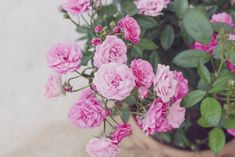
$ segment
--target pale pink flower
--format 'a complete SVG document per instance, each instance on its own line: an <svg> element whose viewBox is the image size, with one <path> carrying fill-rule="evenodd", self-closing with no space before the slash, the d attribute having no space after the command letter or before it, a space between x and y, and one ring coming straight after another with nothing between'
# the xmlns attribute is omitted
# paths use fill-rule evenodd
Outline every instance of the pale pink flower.
<svg viewBox="0 0 235 157"><path fill-rule="evenodd" d="M185 118L185 109L184 107L180 107L180 104L182 99L179 99L168 108L169 112L167 116L167 120L170 125L174 128L179 128L182 123L184 122Z"/></svg>
<svg viewBox="0 0 235 157"><path fill-rule="evenodd" d="M93 93L91 89L86 89L81 93L80 98L71 108L68 115L69 119L73 122L73 124L80 128L92 128L100 126L103 122L105 118L109 115L109 110L107 109L103 109L101 103L97 99Z"/></svg>
<svg viewBox="0 0 235 157"><path fill-rule="evenodd" d="M111 140L106 138L94 138L92 139L91 139L87 145L86 150L91 157L115 157L119 152L120 151L118 145Z"/></svg>
<svg viewBox="0 0 235 157"><path fill-rule="evenodd" d="M101 44L101 39L97 37L95 39L94 37L91 41L92 46L96 46L100 44Z"/></svg>
<svg viewBox="0 0 235 157"><path fill-rule="evenodd" d="M188 93L189 90L188 85L188 80L184 78L183 74L184 73L175 71L173 72L174 74L174 78L177 82L177 85L176 92L173 98L174 100L175 101L179 99L183 99Z"/></svg>
<svg viewBox="0 0 235 157"><path fill-rule="evenodd" d="M162 102L169 102L172 97L175 96L177 88L177 80L174 79L174 74L171 70L170 72L169 66L165 66L165 65L158 64L157 71L154 82L154 89L159 97L164 101Z"/></svg>
<svg viewBox="0 0 235 157"><path fill-rule="evenodd" d="M228 40L232 40L235 41L235 34L231 34L233 33L229 34L229 36Z"/></svg>
<svg viewBox="0 0 235 157"><path fill-rule="evenodd" d="M193 49L204 51L210 54L214 52L213 51L215 48L217 44L217 35L218 34L214 33L210 42L205 44L203 44L198 41L195 42L193 46Z"/></svg>
<svg viewBox="0 0 235 157"><path fill-rule="evenodd" d="M224 23L230 25L232 28L234 25L234 24L232 16L225 12L221 12L223 13L214 14L211 19L211 22Z"/></svg>
<svg viewBox="0 0 235 157"><path fill-rule="evenodd" d="M124 65L127 61L127 47L123 41L116 36L112 35L108 35L102 43L96 47L96 51L94 57L94 65L99 68L102 64L106 64L112 62L123 63Z"/></svg>
<svg viewBox="0 0 235 157"><path fill-rule="evenodd" d="M103 31L103 28L105 28L101 25L97 25L95 28L95 32L99 33L99 32Z"/></svg>
<svg viewBox="0 0 235 157"><path fill-rule="evenodd" d="M235 65L233 64L228 60L226 61L227 69L229 69L234 75L235 73Z"/></svg>
<svg viewBox="0 0 235 157"><path fill-rule="evenodd" d="M53 46L49 51L47 55L47 58L48 66L55 71L61 74L64 74L74 72L74 71L79 69L80 67L81 62L82 58L82 52L80 48L77 44L68 42L66 43L59 43Z"/></svg>
<svg viewBox="0 0 235 157"><path fill-rule="evenodd" d="M48 96L46 97L51 98L59 96L62 92L61 81L62 83L61 79L61 75L57 74L53 75L49 75L48 80L45 87L45 96Z"/></svg>
<svg viewBox="0 0 235 157"><path fill-rule="evenodd" d="M129 96L131 92L135 85L135 79L130 69L124 64L113 62L112 63L104 64L102 65L94 75L95 75L94 78L93 83L96 87L97 90L105 97L109 99L122 100Z"/></svg>
<svg viewBox="0 0 235 157"><path fill-rule="evenodd" d="M147 88L143 87L139 87L141 88L138 88L138 92L139 96L138 94L139 98L144 99L146 99L148 96L148 92L149 92Z"/></svg>
<svg viewBox="0 0 235 157"><path fill-rule="evenodd" d="M228 129L227 132L231 135L235 137L235 129Z"/></svg>
<svg viewBox="0 0 235 157"><path fill-rule="evenodd" d="M167 6L170 2L170 0L134 0L135 5L136 4L138 11L139 14L151 16L158 16L162 14L163 13L161 13L163 9L167 7Z"/></svg>
<svg viewBox="0 0 235 157"><path fill-rule="evenodd" d="M128 16L126 16L122 18L118 23L118 25L124 33L124 37L125 39L130 41L135 44L138 44L140 41L141 30L139 25L137 21L132 17Z"/></svg>
<svg viewBox="0 0 235 157"><path fill-rule="evenodd" d="M153 69L151 64L147 61L140 59L135 59L131 61L131 66L130 68L135 77L136 86L139 87L143 87L147 89L152 85L154 77Z"/></svg>
<svg viewBox="0 0 235 157"><path fill-rule="evenodd" d="M83 13L87 11L88 11L91 6L90 0L64 0L64 3L62 4L62 8L69 13L73 14L74 15L78 15Z"/></svg>
<svg viewBox="0 0 235 157"><path fill-rule="evenodd" d="M131 125L129 124L124 123L122 124L118 124L115 128L115 129L116 130L111 133L111 137L112 141L118 144L125 138L131 135L132 131L131 129Z"/></svg>

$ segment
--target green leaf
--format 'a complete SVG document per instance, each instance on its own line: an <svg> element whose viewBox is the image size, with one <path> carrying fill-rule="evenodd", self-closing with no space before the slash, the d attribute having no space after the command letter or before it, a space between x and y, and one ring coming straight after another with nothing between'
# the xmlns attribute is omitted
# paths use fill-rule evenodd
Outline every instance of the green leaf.
<svg viewBox="0 0 235 157"><path fill-rule="evenodd" d="M168 25L166 27L161 34L161 39L160 37L162 47L166 50L170 48L173 43L174 39L174 30L172 26Z"/></svg>
<svg viewBox="0 0 235 157"><path fill-rule="evenodd" d="M218 128L214 128L214 129L210 131L209 136L209 146L213 152L217 155L223 150L225 143L225 135L222 129Z"/></svg>
<svg viewBox="0 0 235 157"><path fill-rule="evenodd" d="M158 46L152 41L148 39L142 39L139 44L138 46L143 50L154 50L158 48Z"/></svg>
<svg viewBox="0 0 235 157"><path fill-rule="evenodd" d="M148 29L153 28L157 26L158 26L158 24L156 20L152 17L148 16L144 16L138 15L135 17L142 29L143 28Z"/></svg>
<svg viewBox="0 0 235 157"><path fill-rule="evenodd" d="M160 59L158 53L155 51L154 50L150 56L150 62L154 70L155 71L157 67L158 63L159 65Z"/></svg>
<svg viewBox="0 0 235 157"><path fill-rule="evenodd" d="M209 124L208 123L208 122L201 117L200 117L197 122L198 125L204 128L206 128L213 127Z"/></svg>
<svg viewBox="0 0 235 157"><path fill-rule="evenodd" d="M194 41L194 40L189 33L188 34L184 26L182 21L179 21L180 32L184 40L184 42L188 44L188 45L192 45Z"/></svg>
<svg viewBox="0 0 235 157"><path fill-rule="evenodd" d="M136 6L133 2L133 0L122 0L120 4L121 4L122 11L126 14L130 15L131 16L135 16L133 15L137 14L138 10Z"/></svg>
<svg viewBox="0 0 235 157"><path fill-rule="evenodd" d="M123 120L126 122L128 122L130 116L128 108L123 109L121 111Z"/></svg>
<svg viewBox="0 0 235 157"><path fill-rule="evenodd" d="M93 56L93 53L84 53L83 56L81 65L87 65L90 59L91 60Z"/></svg>
<svg viewBox="0 0 235 157"><path fill-rule="evenodd" d="M199 63L197 67L197 71L200 77L209 84L211 83L211 76L209 71L205 65L201 63Z"/></svg>
<svg viewBox="0 0 235 157"><path fill-rule="evenodd" d="M231 75L222 75L220 76L216 79L212 85L212 87L209 91L209 93L217 93L221 91L223 91L227 88L228 82L228 81L231 77Z"/></svg>
<svg viewBox="0 0 235 157"><path fill-rule="evenodd" d="M200 79L197 86L197 89L202 90L208 91L207 90L209 89L210 85L206 82L204 80Z"/></svg>
<svg viewBox="0 0 235 157"><path fill-rule="evenodd" d="M173 59L173 63L181 67L188 68L190 68L197 67L198 63L202 63L203 64L209 61L210 59L210 55L209 57L208 53L202 51L196 50L186 50L180 53Z"/></svg>
<svg viewBox="0 0 235 157"><path fill-rule="evenodd" d="M227 117L229 118L225 119L223 127L227 129L235 129L235 118L233 117Z"/></svg>
<svg viewBox="0 0 235 157"><path fill-rule="evenodd" d="M135 45L133 48L134 55L137 57L143 57L143 52L139 46Z"/></svg>
<svg viewBox="0 0 235 157"><path fill-rule="evenodd" d="M222 29L226 32L228 33L232 33L233 32L233 28L228 25L224 23L212 23L212 26L214 31L219 33Z"/></svg>
<svg viewBox="0 0 235 157"><path fill-rule="evenodd" d="M204 44L210 42L212 38L213 32L212 26L208 18L209 17L206 17L204 13L197 9L188 9L184 15L183 19L183 23L186 30L195 40L199 41Z"/></svg>
<svg viewBox="0 0 235 157"><path fill-rule="evenodd" d="M202 101L200 109L202 118L205 120L211 125L216 127L219 126L220 121L222 114L222 108L218 101L215 99L211 97L208 97L206 98Z"/></svg>
<svg viewBox="0 0 235 157"><path fill-rule="evenodd" d="M117 9L115 5L114 4L110 4L108 5L102 6L98 11L98 15L101 17L108 16L112 16L117 13Z"/></svg>
<svg viewBox="0 0 235 157"><path fill-rule="evenodd" d="M184 98L183 103L185 107L190 107L196 104L202 100L206 95L206 91L200 90L194 90L196 91L192 91Z"/></svg>
<svg viewBox="0 0 235 157"><path fill-rule="evenodd" d="M176 16L180 19L182 19L184 14L187 10L189 6L188 0L175 0L174 3L174 7L176 14Z"/></svg>
<svg viewBox="0 0 235 157"><path fill-rule="evenodd" d="M233 51L231 51L230 54L229 59L232 64L235 65L235 50Z"/></svg>

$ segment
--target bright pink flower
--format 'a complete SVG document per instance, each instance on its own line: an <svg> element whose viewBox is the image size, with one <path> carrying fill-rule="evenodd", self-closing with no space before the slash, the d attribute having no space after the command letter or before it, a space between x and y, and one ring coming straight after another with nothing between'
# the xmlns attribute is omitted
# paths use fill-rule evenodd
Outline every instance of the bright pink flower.
<svg viewBox="0 0 235 157"><path fill-rule="evenodd" d="M227 132L231 135L235 137L235 129L228 129Z"/></svg>
<svg viewBox="0 0 235 157"><path fill-rule="evenodd" d="M157 16L163 14L161 13L163 9L167 7L167 6L170 2L170 0L134 0L135 5L136 4L138 11L139 14L151 16Z"/></svg>
<svg viewBox="0 0 235 157"><path fill-rule="evenodd" d="M180 107L180 104L182 99L179 99L168 108L169 110L169 112L167 116L167 120L170 125L174 128L179 128L182 123L185 119L185 109L184 107Z"/></svg>
<svg viewBox="0 0 235 157"><path fill-rule="evenodd" d="M144 120L143 119L142 128L143 130L146 135L152 135L156 133L157 132L167 132L172 130L172 128L167 121L166 117L167 115L167 108L169 107L169 103L164 103L160 98L156 98L153 103L150 107L148 111Z"/></svg>
<svg viewBox="0 0 235 157"><path fill-rule="evenodd" d="M87 145L86 150L91 157L115 157L119 152L120 151L119 148L112 140L103 138L94 138L92 139L91 139Z"/></svg>
<svg viewBox="0 0 235 157"><path fill-rule="evenodd" d="M97 25L95 28L95 32L99 32L103 31L103 28L105 28L101 25Z"/></svg>
<svg viewBox="0 0 235 157"><path fill-rule="evenodd" d="M51 98L56 97L60 95L62 91L61 82L62 82L61 79L61 75L56 74L54 75L49 75L48 80L45 87L45 96L48 96L46 97Z"/></svg>
<svg viewBox="0 0 235 157"><path fill-rule="evenodd" d="M112 35L107 35L105 39L102 44L98 45L96 48L96 50L94 58L94 65L99 68L102 64L106 64L112 62L123 63L124 65L127 61L127 57L126 52L127 54L127 48L124 42L116 36Z"/></svg>
<svg viewBox="0 0 235 157"><path fill-rule="evenodd" d="M198 41L195 42L193 46L193 49L204 51L208 53L213 53L213 51L215 48L217 44L217 36L214 32L212 39L209 43L205 44L203 44Z"/></svg>
<svg viewBox="0 0 235 157"><path fill-rule="evenodd" d="M77 44L71 43L58 43L50 49L47 55L47 58L48 66L57 72L61 74L64 74L74 72L74 71L79 69L80 67L82 56L82 52L80 48Z"/></svg>
<svg viewBox="0 0 235 157"><path fill-rule="evenodd" d="M112 32L116 34L121 33L121 28L119 26L115 26L113 30L114 31Z"/></svg>
<svg viewBox="0 0 235 157"><path fill-rule="evenodd" d="M155 77L154 84L154 89L159 97L164 101L162 102L169 102L172 97L176 95L175 94L177 89L177 80L174 79L174 74L171 70L170 72L169 66L165 66L165 65L158 64L157 72Z"/></svg>
<svg viewBox="0 0 235 157"><path fill-rule="evenodd" d="M109 99L122 100L129 96L131 92L135 85L135 79L130 69L124 64L112 62L113 63L104 64L101 66L95 74L94 78L93 83L96 87L97 90L105 97Z"/></svg>
<svg viewBox="0 0 235 157"><path fill-rule="evenodd" d="M62 8L69 13L73 14L74 15L78 15L87 11L91 6L90 0L65 0L63 4L62 3Z"/></svg>
<svg viewBox="0 0 235 157"><path fill-rule="evenodd" d="M97 37L95 38L93 38L91 42L92 46L96 46L100 44L101 44L101 39Z"/></svg>
<svg viewBox="0 0 235 157"><path fill-rule="evenodd" d="M232 16L225 12L221 12L223 13L214 14L211 19L211 22L224 23L233 27L234 26L234 22L233 21Z"/></svg>
<svg viewBox="0 0 235 157"><path fill-rule="evenodd" d="M140 41L141 30L139 25L137 21L132 17L128 16L123 17L118 23L118 26L121 28L124 33L124 37L125 39L130 41L135 44L138 44Z"/></svg>
<svg viewBox="0 0 235 157"><path fill-rule="evenodd" d="M228 60L226 61L227 69L229 69L234 75L235 73L235 65L234 65L229 61Z"/></svg>
<svg viewBox="0 0 235 157"><path fill-rule="evenodd" d="M140 59L135 59L131 61L131 66L130 68L135 77L136 86L139 87L145 87L146 89L150 88L151 84L152 85L154 77L153 69L150 63L147 61Z"/></svg>
<svg viewBox="0 0 235 157"><path fill-rule="evenodd" d="M112 132L111 137L112 141L118 144L125 138L131 135L132 131L131 129L131 125L130 124L126 124L124 123L122 124L118 124L116 127L114 132Z"/></svg>
<svg viewBox="0 0 235 157"><path fill-rule="evenodd" d="M188 85L188 80L184 78L183 74L184 73L175 71L173 72L174 74L174 78L177 82L176 94L175 94L173 98L174 100L175 101L179 99L181 99L185 97L188 93L189 90Z"/></svg>
<svg viewBox="0 0 235 157"><path fill-rule="evenodd" d="M74 124L75 125L80 128L92 128L100 126L103 122L105 118L109 115L109 111L108 109L106 110L103 109L101 104L97 99L93 93L91 89L86 89L81 93L80 98L77 103L73 106L71 108L68 115L69 118Z"/></svg>

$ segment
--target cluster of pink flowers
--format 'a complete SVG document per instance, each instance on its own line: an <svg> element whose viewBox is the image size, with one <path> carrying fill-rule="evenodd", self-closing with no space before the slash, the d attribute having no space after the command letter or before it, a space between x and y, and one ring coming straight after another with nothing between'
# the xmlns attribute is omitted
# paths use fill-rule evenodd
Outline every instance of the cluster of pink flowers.
<svg viewBox="0 0 235 157"><path fill-rule="evenodd" d="M151 16L157 16L163 14L161 13L163 9L167 7L167 6L170 2L170 0L134 0L135 5L136 4L138 11L139 14Z"/></svg>

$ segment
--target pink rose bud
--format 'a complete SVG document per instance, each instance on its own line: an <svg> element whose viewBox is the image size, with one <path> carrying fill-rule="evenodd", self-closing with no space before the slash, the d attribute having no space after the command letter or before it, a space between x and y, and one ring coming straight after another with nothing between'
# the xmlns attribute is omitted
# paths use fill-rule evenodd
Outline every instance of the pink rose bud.
<svg viewBox="0 0 235 157"><path fill-rule="evenodd" d="M73 87L67 82L65 82L63 86L64 93L65 92L72 92Z"/></svg>
<svg viewBox="0 0 235 157"><path fill-rule="evenodd" d="M113 30L113 33L117 34L121 32L121 28L119 26L115 26Z"/></svg>
<svg viewBox="0 0 235 157"><path fill-rule="evenodd" d="M104 27L101 25L97 25L95 28L95 32L98 32L96 33L102 32Z"/></svg>
<svg viewBox="0 0 235 157"><path fill-rule="evenodd" d="M235 129L228 129L227 132L231 135L235 137Z"/></svg>
<svg viewBox="0 0 235 157"><path fill-rule="evenodd" d="M129 124L128 124L122 123L124 124L119 124L115 127L115 131L112 132L111 137L111 138L113 142L118 144L125 138L131 135L132 131L131 129L131 125Z"/></svg>
<svg viewBox="0 0 235 157"><path fill-rule="evenodd" d="M92 46L96 46L101 44L101 39L97 37L95 38L93 38L91 42Z"/></svg>

